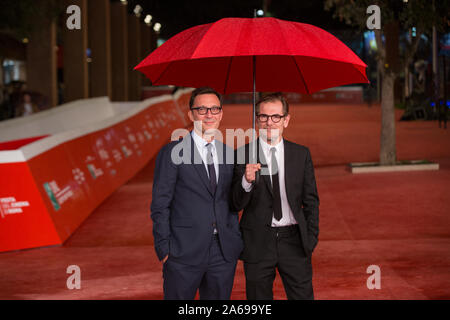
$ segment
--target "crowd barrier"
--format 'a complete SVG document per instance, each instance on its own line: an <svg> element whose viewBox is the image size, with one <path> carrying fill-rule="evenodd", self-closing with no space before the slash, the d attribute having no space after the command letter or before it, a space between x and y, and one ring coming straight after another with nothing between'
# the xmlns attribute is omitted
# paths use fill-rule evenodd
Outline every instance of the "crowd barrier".
<svg viewBox="0 0 450 320"><path fill-rule="evenodd" d="M107 98L99 98L79 101L50 110L23 119L11 120L15 123L0 124L0 184L0 252L29 248L62 244L80 225L109 195L131 178L151 160L169 139L172 131L177 128L184 128L187 124L187 102L191 90L179 90L176 94L152 98L132 105L111 104Z"/></svg>
<svg viewBox="0 0 450 320"><path fill-rule="evenodd" d="M304 94L292 92L284 94L290 104L305 103L331 103L354 104L359 104L364 103L364 99L363 88L360 86L349 86L345 87L339 87L326 89L312 94ZM252 93L232 93L224 96L224 102L228 104L237 103L241 104L244 103L251 103L252 99Z"/></svg>

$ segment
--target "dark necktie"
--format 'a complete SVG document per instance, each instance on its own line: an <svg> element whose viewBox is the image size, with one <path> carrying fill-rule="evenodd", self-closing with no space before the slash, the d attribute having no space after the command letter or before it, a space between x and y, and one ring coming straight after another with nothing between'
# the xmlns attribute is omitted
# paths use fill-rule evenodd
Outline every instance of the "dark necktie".
<svg viewBox="0 0 450 320"><path fill-rule="evenodd" d="M216 187L217 186L216 175L213 159L212 148L213 147L211 143L207 143L209 144L206 144L207 150L207 164L209 176L210 183L210 187L213 194L215 193Z"/></svg>
<svg viewBox="0 0 450 320"><path fill-rule="evenodd" d="M274 217L277 221L281 220L282 216L281 196L280 195L279 175L278 174L278 165L275 154L276 150L274 147L270 149L271 157L272 188L273 190L273 203Z"/></svg>

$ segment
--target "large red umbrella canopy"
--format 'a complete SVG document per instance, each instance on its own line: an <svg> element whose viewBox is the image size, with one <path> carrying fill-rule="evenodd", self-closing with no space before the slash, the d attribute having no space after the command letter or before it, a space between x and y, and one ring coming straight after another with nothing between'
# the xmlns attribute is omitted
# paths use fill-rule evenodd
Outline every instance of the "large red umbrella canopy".
<svg viewBox="0 0 450 320"><path fill-rule="evenodd" d="M151 81L153 85L174 85L188 87L210 86L222 93L243 92L253 92L253 72L255 67L256 92L273 91L297 92L310 94L323 89L353 83L368 83L365 71L366 66L345 44L328 32L312 25L271 18L225 18L216 22L190 28L172 37L147 57L135 68L145 74Z"/></svg>

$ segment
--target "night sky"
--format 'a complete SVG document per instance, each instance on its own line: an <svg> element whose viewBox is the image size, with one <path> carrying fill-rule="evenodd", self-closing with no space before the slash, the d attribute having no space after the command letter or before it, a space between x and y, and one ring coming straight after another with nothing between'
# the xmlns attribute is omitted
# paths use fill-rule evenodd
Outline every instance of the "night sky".
<svg viewBox="0 0 450 320"><path fill-rule="evenodd" d="M129 10L132 11L136 4L140 4L144 10L143 15L150 14L154 17L152 22L158 22L162 24L160 37L166 39L190 27L213 22L225 17L253 17L254 9L260 9L263 5L263 0L128 0ZM332 17L332 12L326 11L324 9L323 1L317 0L312 1L292 0L271 0L269 3L269 11L274 17L286 20L294 21L312 24L327 30L337 30L349 27Z"/></svg>

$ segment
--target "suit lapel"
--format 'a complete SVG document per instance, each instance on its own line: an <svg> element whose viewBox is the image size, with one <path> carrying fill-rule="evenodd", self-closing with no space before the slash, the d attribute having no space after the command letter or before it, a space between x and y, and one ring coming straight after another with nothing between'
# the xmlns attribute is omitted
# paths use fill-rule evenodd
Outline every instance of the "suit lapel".
<svg viewBox="0 0 450 320"><path fill-rule="evenodd" d="M223 143L217 140L216 140L215 144L217 155L217 160L219 164L219 174L216 191L216 194L219 194L219 188L221 188L221 186L224 180L224 178L226 167L226 160L225 162L226 153L225 149L226 147Z"/></svg>
<svg viewBox="0 0 450 320"><path fill-rule="evenodd" d="M284 140L284 171L285 187L287 199L289 204L290 208L294 208L292 205L293 202L289 199L291 187L291 182L293 177L292 166L293 164L288 160L292 159L292 152L291 145L289 141Z"/></svg>

